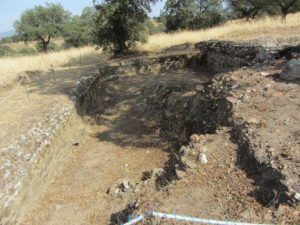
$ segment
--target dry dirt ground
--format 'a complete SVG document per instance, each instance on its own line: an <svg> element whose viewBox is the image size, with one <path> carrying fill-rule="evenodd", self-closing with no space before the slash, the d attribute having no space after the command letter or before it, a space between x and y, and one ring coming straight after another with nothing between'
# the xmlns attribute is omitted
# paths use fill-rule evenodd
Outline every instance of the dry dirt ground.
<svg viewBox="0 0 300 225"><path fill-rule="evenodd" d="M139 214L152 210L180 215L223 220L224 218L235 221L258 223L279 224L300 224L300 205L288 206L283 204L278 207L276 199L276 190L272 190L262 186L258 188L261 184L258 178L251 166L251 161L249 157L248 162L244 163L243 149L239 149L232 141L236 142L224 128L220 127L216 134L203 136L200 140L205 142L208 149L207 155L208 163L203 166L199 166L195 171L187 171L187 177L155 194L139 199L139 205L136 210ZM274 168L282 172L295 190L299 192L299 172L300 152L299 131L300 121L299 106L300 92L299 81L285 81L279 78L282 66L286 63L286 60L277 60L270 64L243 68L214 78L209 86L212 93L220 91L216 96L229 100L233 106L233 119L246 121L249 133L252 131L253 136L250 135L251 144L258 146L256 154L263 163L269 164ZM156 220L156 224L170 224L170 220ZM229 80L230 91L222 91L227 85ZM274 194L274 198L270 200L269 196ZM143 224L151 224L151 222L143 222ZM267 176L262 180L268 180Z"/></svg>
<svg viewBox="0 0 300 225"><path fill-rule="evenodd" d="M95 107L90 121L91 125L91 134L86 140L74 148L64 168L60 170L59 174L36 201L23 219L21 224L53 224L118 224L124 222L124 212L126 213L128 204L139 203L132 216L151 210L161 211L167 213L175 212L180 215L223 220L225 218L229 220L258 223L298 224L299 208L285 206L275 207L276 203L271 201L266 207L262 205L256 194L255 180L239 167L237 161L238 157L238 146L232 142L228 129L220 127L216 134L208 135L202 137L208 149L208 164L198 166L195 170L188 170L183 180L172 180L172 185L168 185L157 192L152 186L145 190L118 198L107 194L109 188L125 179L134 184L140 181L144 172L156 168L162 168L168 166L170 154L170 147L167 142L158 135L158 122L155 118L155 112L147 111L145 104L147 96L143 96L143 88L156 87L161 81L171 86L178 85L184 87L181 94L184 95L193 91L196 85L208 80L209 74L185 70L171 73L155 75L145 74L122 76L118 80L107 83L105 89L99 98L99 107ZM155 219L156 224L170 224L170 221ZM143 224L153 223L144 220ZM177 221L173 224L182 224Z"/></svg>
<svg viewBox="0 0 300 225"><path fill-rule="evenodd" d="M132 75L120 77L118 81L110 82L99 99L100 107L94 109L95 115L91 122L91 134L86 140L74 148L66 165L55 179L43 193L26 215L21 224L109 224L112 214L122 210L133 198L123 199L113 199L105 193L111 186L125 179L133 183L137 182L143 177L143 172L162 167L169 161L168 144L159 137L157 121L144 108L146 96L141 95L143 87L154 85L159 82L166 81L180 84L184 81L192 89L205 78L199 73L183 71L172 74L150 75Z"/></svg>
<svg viewBox="0 0 300 225"><path fill-rule="evenodd" d="M235 221L253 223L276 223L283 222L291 224L296 223L296 215L291 218L283 216L289 208L282 205L279 211L274 210L272 203L267 207L264 207L254 198L256 189L254 185L254 180L248 176L244 171L240 169L236 163L238 147L231 142L229 133L225 130L220 129L217 134L202 137L202 140L206 140L208 150L207 155L208 163L204 165L199 166L196 170L187 172L188 176L173 185L147 198L141 198L139 211L146 211L151 209L157 211L172 214L176 212L177 215L190 216L200 218L213 219L223 221L225 218L230 221ZM155 219L157 224L172 224L170 220L162 219ZM298 212L294 209L290 211L291 215ZM176 224L189 224L191 223L176 222L172 221ZM147 221L142 224L152 224ZM279 219L274 220L274 217L279 217Z"/></svg>
<svg viewBox="0 0 300 225"><path fill-rule="evenodd" d="M162 211L168 213L175 212L179 215L202 217L212 219L225 219L239 221L265 223L299 224L299 206L291 207L283 205L278 208L271 202L266 206L262 206L255 194L255 181L244 171L240 169L236 162L238 157L238 148L231 140L228 129L220 127L218 133L202 137L207 142L208 154L208 164L200 165L194 170L188 170L183 180L173 180L171 185L167 185L158 192L150 186L148 190L119 198L111 196L106 193L109 188L125 179L133 183L140 181L145 171L168 166L172 151L170 144L159 135L158 122L155 116L155 111L147 111L146 98L143 94L144 87L156 86L161 82L184 87L180 93L184 95L194 90L196 85L206 82L212 75L208 72L203 72L188 70L178 71L172 73L125 75L116 80L107 83L106 87L99 97L99 107L92 108L88 137L73 148L64 166L58 169L57 175L28 210L22 219L21 225L55 225L116 224L122 221L119 216L130 203L138 201L139 205L134 213L140 213L150 210ZM52 74L48 73L31 82L28 88L29 100L23 85L15 94L0 110L1 138L0 146L9 144L10 140L26 131L32 124L44 117L51 107L59 107L69 101L69 92L74 86L76 80L85 73L96 68L92 65L85 68L68 69L56 73L56 82L52 78ZM274 119L282 116L282 123L288 124L293 122L291 132L298 134L299 123L298 116L294 119L284 118L287 113L298 112L299 104L299 84L283 85L279 83L275 85L268 86L264 79L270 79L264 77L262 81L246 79L243 84L252 88L253 105L248 111L247 105L241 104L240 110L245 112L244 116L251 116L256 115L263 132ZM275 110L271 111L273 117L265 118L257 113L268 111L261 108L269 105L271 100ZM276 145L276 136L281 135L283 139L291 137L285 135L289 126L285 126L282 135L276 131L270 138L270 144ZM283 99L286 94L296 103L287 108L283 107L287 98ZM273 68L265 68L264 72L275 74L278 67ZM281 114L275 103L279 102L285 113ZM266 96L263 102L261 98L254 98L258 93ZM156 224L171 224L171 221L156 221ZM4 90L0 96L6 96L8 91ZM236 74L251 73L254 71L244 72ZM249 97L245 97L244 101L249 101ZM143 223L148 225L148 220Z"/></svg>
<svg viewBox="0 0 300 225"><path fill-rule="evenodd" d="M0 104L0 148L7 146L16 138L24 134L36 124L44 118L46 118L48 114L58 109L69 105L70 100L69 98L72 90L75 86L78 79L85 75L89 75L93 71L97 69L97 64L102 60L104 61L106 57L104 55L102 59L95 59L87 64L81 65L77 63L72 65L65 65L64 69L54 71L55 81L51 71L47 72L39 71L28 71L19 75L27 78L8 100ZM9 96L19 82L15 80L15 84L9 84L0 87L0 98L1 100Z"/></svg>

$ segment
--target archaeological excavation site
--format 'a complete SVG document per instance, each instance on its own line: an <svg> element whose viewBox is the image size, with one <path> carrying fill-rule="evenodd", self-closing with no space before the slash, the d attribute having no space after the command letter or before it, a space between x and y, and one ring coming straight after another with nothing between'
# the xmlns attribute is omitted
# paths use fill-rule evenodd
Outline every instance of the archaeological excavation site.
<svg viewBox="0 0 300 225"><path fill-rule="evenodd" d="M94 65L81 70L66 67L63 71L41 74L28 71L18 78L24 80L14 97L1 106L0 180L0 225L44 225L141 224L145 225L176 224L196 224L202 218L202 224L300 224L300 73L299 48L265 47L259 43L237 43L226 41L207 41L194 44L182 44L153 55L138 55L119 58L106 58ZM11 91L11 87L0 87L1 98Z"/></svg>

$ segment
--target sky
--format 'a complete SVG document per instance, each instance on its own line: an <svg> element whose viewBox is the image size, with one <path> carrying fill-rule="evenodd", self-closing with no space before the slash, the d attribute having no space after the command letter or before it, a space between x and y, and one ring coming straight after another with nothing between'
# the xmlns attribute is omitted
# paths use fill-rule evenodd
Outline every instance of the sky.
<svg viewBox="0 0 300 225"><path fill-rule="evenodd" d="M92 6L93 2L92 0L0 0L0 33L8 31L13 29L13 22L20 18L21 13L27 9L33 8L36 5L45 5L46 2L53 3L60 3L64 9L70 11L74 15L81 14L82 9L88 6ZM154 6L152 8L152 12L149 14L151 17L160 15L160 10L163 8L165 0L159 2Z"/></svg>

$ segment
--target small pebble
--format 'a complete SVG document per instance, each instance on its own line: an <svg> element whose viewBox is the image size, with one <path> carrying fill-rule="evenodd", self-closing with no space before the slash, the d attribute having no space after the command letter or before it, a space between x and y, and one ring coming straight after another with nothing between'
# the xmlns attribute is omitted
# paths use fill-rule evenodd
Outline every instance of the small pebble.
<svg viewBox="0 0 300 225"><path fill-rule="evenodd" d="M200 161L200 163L205 164L208 162L208 161L205 154L204 153L200 153L198 156L198 161Z"/></svg>

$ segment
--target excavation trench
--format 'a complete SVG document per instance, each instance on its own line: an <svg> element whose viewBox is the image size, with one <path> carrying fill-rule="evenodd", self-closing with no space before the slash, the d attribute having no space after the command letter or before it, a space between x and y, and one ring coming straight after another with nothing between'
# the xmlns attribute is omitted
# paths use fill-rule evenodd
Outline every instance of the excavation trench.
<svg viewBox="0 0 300 225"><path fill-rule="evenodd" d="M243 182L254 194L246 201L251 202L255 201L265 205L276 198L276 202L285 202L291 199L285 195L286 187L280 185L281 175L275 173L273 169L257 161L246 141L241 139L239 132L240 126L232 120L232 107L225 97L215 93L211 79L223 68L227 71L230 66L243 67L246 61L240 60L238 65L234 65L232 60L227 61L223 58L212 60L211 56L196 53L175 55L146 59L126 60L108 65L99 66L99 72L80 81L74 96L76 111L88 124L88 134L86 138L75 143L63 166L58 170L54 179L42 192L21 217L21 224L117 224L127 222L127 216L136 210L133 202L140 198L153 196L155 192L179 180L179 171L190 172L196 180L198 175L193 172L195 162L185 161L180 146L188 146L190 134L196 133L219 148L212 154L212 164L203 169L203 174L209 174L211 170L221 171L219 177L211 177L207 182L214 186L211 192L216 195L221 186L213 183L218 179L222 179L227 173L220 162L230 161L229 171L234 171L231 178ZM239 183L228 180L223 184L227 186L228 192L233 192ZM273 174L265 184L259 174ZM212 205L201 205L204 211L216 206ZM209 214L219 217L229 209L216 211L219 215ZM158 172L152 186L151 181L154 171ZM112 188L122 188L122 184L130 193ZM242 202L237 195L232 202ZM203 188L193 194L202 195ZM274 187L279 194L275 196L272 191ZM262 53L250 49L251 54ZM140 210L148 210L149 206L143 206ZM238 169L244 164L244 170ZM230 131L226 127L234 127ZM255 186L253 180L260 185ZM167 203L173 205L171 200ZM249 164L254 165L250 169Z"/></svg>
<svg viewBox="0 0 300 225"><path fill-rule="evenodd" d="M128 180L132 183L137 183L143 179L144 172L150 171L154 168L168 168L172 163L171 149L175 144L174 140L169 140L161 127L161 114L151 102L151 93L164 92L165 97L174 92L184 99L190 98L195 91L195 86L200 85L209 79L209 72L197 67L196 63L198 55L183 55L159 58L151 62L135 62L131 66L127 61L125 66L104 66L99 69L101 73L92 76L81 81L76 91L76 97L77 113L82 116L89 125L87 138L75 143L71 149L70 157L64 162L64 166L59 169L55 178L35 201L23 217L20 224L109 224L111 215L123 209L130 200L126 198L111 200L106 192L113 186L123 180Z"/></svg>

